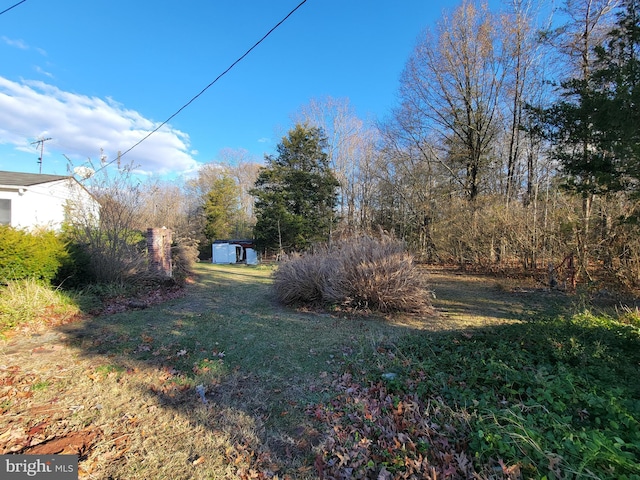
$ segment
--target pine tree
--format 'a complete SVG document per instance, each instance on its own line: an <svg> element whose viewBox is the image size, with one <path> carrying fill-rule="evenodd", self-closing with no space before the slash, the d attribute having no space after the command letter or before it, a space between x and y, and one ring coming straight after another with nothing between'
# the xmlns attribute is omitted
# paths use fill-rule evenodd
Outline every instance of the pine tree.
<svg viewBox="0 0 640 480"><path fill-rule="evenodd" d="M338 182L330 168L326 151L327 141L322 129L298 124L288 134L277 147L278 156L265 156L267 166L261 170L252 193L256 199L255 208L257 222L253 232L258 248L275 250L296 251L303 250L313 243L327 241L336 219L335 212Z"/></svg>
<svg viewBox="0 0 640 480"><path fill-rule="evenodd" d="M599 149L607 152L614 160L615 165L616 183L619 188L635 194L640 194L640 0L624 0L614 28L610 31L604 44L596 48L598 69L593 74L594 82L601 93L597 109L596 128L603 133L599 142Z"/></svg>
<svg viewBox="0 0 640 480"><path fill-rule="evenodd" d="M595 59L588 74L561 83L560 100L547 109L538 111L543 130L554 146L554 157L559 160L566 176L566 187L583 195L601 195L614 191L638 188L640 147L640 45L639 0L624 0L615 25L610 30L604 42L594 47Z"/></svg>
<svg viewBox="0 0 640 480"><path fill-rule="evenodd" d="M204 207L205 221L204 233L206 238L211 241L218 239L227 239L235 233L235 221L238 215L239 206L238 201L239 192L238 187L233 179L228 176L222 176L214 181L211 189L207 195Z"/></svg>

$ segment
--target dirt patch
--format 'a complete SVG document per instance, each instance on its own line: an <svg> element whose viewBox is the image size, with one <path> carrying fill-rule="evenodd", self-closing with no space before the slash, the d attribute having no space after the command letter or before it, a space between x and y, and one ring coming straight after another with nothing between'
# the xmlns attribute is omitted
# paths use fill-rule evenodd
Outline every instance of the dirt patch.
<svg viewBox="0 0 640 480"><path fill-rule="evenodd" d="M39 455L64 454L74 454L79 456L79 458L85 458L101 432L99 428L89 427L80 431L72 432L60 437L56 437L47 440L39 444L31 446L17 453ZM48 425L46 421L38 424L29 430L28 435L34 435L41 431Z"/></svg>

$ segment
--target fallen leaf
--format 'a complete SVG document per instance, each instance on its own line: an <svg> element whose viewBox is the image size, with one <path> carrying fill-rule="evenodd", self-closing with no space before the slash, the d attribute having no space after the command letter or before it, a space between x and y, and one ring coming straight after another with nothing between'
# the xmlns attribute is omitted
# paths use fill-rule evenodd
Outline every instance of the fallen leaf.
<svg viewBox="0 0 640 480"><path fill-rule="evenodd" d="M57 413L61 413L65 410L61 410L59 406L53 404L58 403L58 399L52 399L48 405L40 405L29 408L28 411L30 415L35 416L53 412Z"/></svg>
<svg viewBox="0 0 640 480"><path fill-rule="evenodd" d="M23 427L13 427L0 435L0 453L6 453L15 452L21 450L24 445L28 445L28 438Z"/></svg>
<svg viewBox="0 0 640 480"><path fill-rule="evenodd" d="M380 480L389 480L393 478L392 474L388 471L387 471L385 467L383 466L378 475L377 479Z"/></svg>
<svg viewBox="0 0 640 480"><path fill-rule="evenodd" d="M39 423L30 428L26 433L30 436L34 436L41 432L42 431L49 425L49 421L43 421Z"/></svg>

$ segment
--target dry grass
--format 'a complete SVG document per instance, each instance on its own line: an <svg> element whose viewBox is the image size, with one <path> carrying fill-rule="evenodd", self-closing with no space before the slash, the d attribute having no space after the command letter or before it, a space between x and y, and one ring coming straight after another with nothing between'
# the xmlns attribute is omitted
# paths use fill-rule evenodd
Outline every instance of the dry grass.
<svg viewBox="0 0 640 480"><path fill-rule="evenodd" d="M197 246L192 244L186 240L179 240L177 244L172 249L171 256L172 260L173 278L177 283L183 285L186 281L193 273L194 264L198 261L198 250Z"/></svg>
<svg viewBox="0 0 640 480"><path fill-rule="evenodd" d="M81 455L80 478L118 478L137 479L160 478L234 478L256 465L261 443L259 433L263 427L250 412L226 402L227 386L221 389L219 402L210 397L209 404L203 404L195 393L191 382L178 372L123 361L119 358L82 359L75 350L57 344L51 347L43 345L33 347L29 366L9 365L3 368L3 419L0 427L5 433L0 436L3 453L56 453L56 441L61 439L71 443L63 453L77 453ZM259 392L243 386L243 392L260 398ZM84 441L70 441L79 431L85 435ZM228 385L237 384L237 379L227 378ZM3 359L10 359L13 355L7 351ZM64 336L56 338L64 341Z"/></svg>
<svg viewBox="0 0 640 480"><path fill-rule="evenodd" d="M337 245L312 254L294 256L283 262L274 275L274 289L279 300L286 305L303 303L312 304L338 305L345 308L387 313L392 312L402 312L425 313L431 310L431 294L425 285L425 277L414 263L411 255L407 253L402 243L388 236L383 235L378 238L367 236L345 239Z"/></svg>
<svg viewBox="0 0 640 480"><path fill-rule="evenodd" d="M343 300L343 289L340 284L341 266L337 258L332 258L329 252L304 256L297 254L293 255L279 265L278 269L274 274L274 288L279 301L286 305L306 303L311 304L318 304L323 302L336 303Z"/></svg>
<svg viewBox="0 0 640 480"><path fill-rule="evenodd" d="M68 295L44 285L40 282L32 279L9 282L5 287L0 286L0 332L15 326L40 320L46 317L67 318L79 314L79 308Z"/></svg>

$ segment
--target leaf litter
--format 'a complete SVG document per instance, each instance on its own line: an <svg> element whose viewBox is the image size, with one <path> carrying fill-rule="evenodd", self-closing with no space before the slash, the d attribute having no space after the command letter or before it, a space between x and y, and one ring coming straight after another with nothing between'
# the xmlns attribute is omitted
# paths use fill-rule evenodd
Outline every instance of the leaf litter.
<svg viewBox="0 0 640 480"><path fill-rule="evenodd" d="M413 394L391 394L383 382L364 385L358 381L349 372L336 377L331 386L338 393L329 403L311 405L307 411L316 420L328 426L329 432L315 461L315 467L320 478L335 479L360 478L379 478L410 479L437 478L462 479L475 478L472 462L467 454L466 431L464 420L456 416L444 404L436 399L424 400Z"/></svg>

